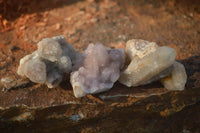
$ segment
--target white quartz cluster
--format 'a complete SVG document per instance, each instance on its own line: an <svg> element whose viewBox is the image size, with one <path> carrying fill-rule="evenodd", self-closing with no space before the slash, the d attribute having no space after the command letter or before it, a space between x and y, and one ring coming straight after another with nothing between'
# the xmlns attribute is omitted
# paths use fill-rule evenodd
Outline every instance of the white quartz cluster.
<svg viewBox="0 0 200 133"><path fill-rule="evenodd" d="M184 89L187 78L186 72L184 66L176 61L175 60L176 55L176 51L172 48L164 46L159 47L156 43L138 39L134 39L127 42L125 50L123 49L109 49L105 47L100 43L94 44L90 44L86 50L82 53L77 51L71 44L67 43L63 36L58 36L51 38L46 38L41 41L37 44L38 48L36 51L31 54L26 56L20 60L20 64L17 72L19 75L28 77L32 81L38 83L46 83L49 88L53 88L57 86L62 80L64 75L70 74L70 81L73 88L74 93L75 97L82 97L88 94L93 94L105 91L111 89L114 84L117 80L121 83L129 87L133 86L138 86L147 84L159 80L163 84L166 89L171 90L182 90Z"/></svg>
<svg viewBox="0 0 200 133"><path fill-rule="evenodd" d="M65 74L71 72L72 68L72 60L75 60L75 57L77 52L74 47L70 44L66 42L65 38L61 36L57 36L57 37L50 38L46 38L42 40L37 44L38 48L36 51L31 54L24 57L20 60L20 64L17 72L19 75L28 77L30 80L36 83L46 83L49 88L51 88L55 87L61 82L64 75Z"/></svg>

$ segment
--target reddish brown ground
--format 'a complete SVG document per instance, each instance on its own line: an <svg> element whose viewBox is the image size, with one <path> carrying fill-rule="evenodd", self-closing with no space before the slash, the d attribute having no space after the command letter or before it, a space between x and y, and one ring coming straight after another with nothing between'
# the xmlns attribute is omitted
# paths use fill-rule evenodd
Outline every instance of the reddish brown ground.
<svg viewBox="0 0 200 133"><path fill-rule="evenodd" d="M113 121L105 118L106 116L98 122L94 119L87 123L91 125L83 124L84 129L80 128L82 132L107 131L111 131L116 132L115 128L109 129L112 127L118 127L120 131L133 131L137 128L137 133L141 131L146 132L142 128L149 122L153 121L147 121L155 118L158 122L153 123L147 126L152 127L157 123L160 130L165 129L170 132L175 128L182 130L187 129L193 131L200 131L195 124L200 124L199 102L200 86L200 20L200 1L196 0L174 0L170 1L158 0L143 0L139 1L135 0L45 0L34 0L30 1L22 0L0 0L0 78L9 77L14 80L9 85L14 86L19 85L7 91L4 88L6 84L0 83L0 107L7 107L24 104L30 107L37 107L64 104L62 103L73 102L84 104L102 104L112 106L116 105L122 107L127 107L123 112L112 110L109 107L101 110L105 111L113 111ZM150 85L134 88L128 88L118 83L117 82L111 91L97 95L91 95L78 99L73 96L72 88L68 81L63 83L58 87L54 89L50 89L43 85L31 83L27 80L20 77L16 73L20 58L32 52L37 48L35 44L43 38L56 36L62 35L79 50L84 50L89 43L102 42L106 47L124 48L126 41L135 38L153 41L161 45L166 45L175 48L177 52L177 60L181 60L186 67L189 78L186 86L186 90L182 92L168 93L167 96L160 94L168 92L158 82ZM150 95L161 95L161 101L157 104L164 104L162 100L170 101L173 99L169 96L176 96L182 99L187 96L192 98L183 102L185 106L170 110L175 112L180 111L176 115L171 115L165 119L160 116L169 116L168 104L158 111L161 115L149 114L146 111L143 115L136 110L132 112L138 113L138 117L133 117L130 110L132 104ZM148 99L149 101L145 103L145 99L143 105L148 108L152 104L159 108L156 104L153 98ZM102 99L101 96L111 96L121 94L124 96L108 99ZM127 116L117 117L121 113L127 113ZM92 125L93 120L97 123L94 129ZM186 120L195 122L193 124L187 123ZM186 106L189 104L195 104L190 108ZM185 115L192 115L185 120ZM196 123L195 116L199 119ZM125 123L120 127L120 122ZM178 124L170 124L171 121ZM153 128L147 128L153 132ZM186 107L185 110L181 111L184 107ZM101 120L106 119L105 123ZM130 118L135 121L129 121ZM90 110L90 105L87 109ZM178 120L182 121L179 124ZM170 127L167 128L167 123ZM186 126L181 127L181 124Z"/></svg>

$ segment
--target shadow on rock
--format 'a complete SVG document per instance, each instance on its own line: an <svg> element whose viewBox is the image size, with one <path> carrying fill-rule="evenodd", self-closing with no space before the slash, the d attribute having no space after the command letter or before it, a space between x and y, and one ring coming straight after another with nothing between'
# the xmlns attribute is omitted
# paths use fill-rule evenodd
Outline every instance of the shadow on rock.
<svg viewBox="0 0 200 133"><path fill-rule="evenodd" d="M197 75L200 75L200 56L193 56L187 59L181 60L178 61L180 62L185 66L186 72L188 77L186 85L186 89L189 89L195 87L200 87L195 84L195 83L199 81L200 81L200 77Z"/></svg>

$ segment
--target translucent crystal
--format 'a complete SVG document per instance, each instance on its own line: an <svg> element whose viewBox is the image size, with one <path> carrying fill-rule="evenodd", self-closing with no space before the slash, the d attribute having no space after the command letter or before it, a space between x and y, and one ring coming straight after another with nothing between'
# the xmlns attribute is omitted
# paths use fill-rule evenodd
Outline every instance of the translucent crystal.
<svg viewBox="0 0 200 133"><path fill-rule="evenodd" d="M20 64L17 71L19 75L28 77L31 81L38 83L46 83L49 88L52 88L57 86L62 80L64 74L69 73L72 69L72 59L75 63L75 58L77 53L78 53L72 45L66 42L65 38L62 36L58 36L56 37L50 38L46 38L42 40L37 44L38 48L36 51L31 54L26 56L20 60Z"/></svg>
<svg viewBox="0 0 200 133"><path fill-rule="evenodd" d="M22 76L25 76L24 69L24 67L27 62L28 61L32 59L34 55L35 57L36 55L37 54L33 53L29 55L27 55L20 60L20 63L18 68L17 73Z"/></svg>
<svg viewBox="0 0 200 133"><path fill-rule="evenodd" d="M66 56L68 56L71 60L74 65L74 62L77 58L77 54L79 54L79 53L72 44L68 43L63 36L55 36L57 37L53 37L52 39L59 43L61 45L62 53Z"/></svg>
<svg viewBox="0 0 200 133"><path fill-rule="evenodd" d="M46 67L45 63L40 60L41 59L36 58L28 61L27 61L24 67L24 72L25 76L29 78L32 81L38 83L42 83L46 81Z"/></svg>
<svg viewBox="0 0 200 133"><path fill-rule="evenodd" d="M121 83L130 87L131 86L136 86L141 85L152 82L151 79L158 75L163 71L168 68L174 63L176 54L175 50L172 48L164 46L163 47L159 47L154 43L146 41L140 40L132 40L127 42L126 48L126 52L131 60L129 65L127 67L121 74L119 79L120 83Z"/></svg>
<svg viewBox="0 0 200 133"><path fill-rule="evenodd" d="M170 75L162 79L161 78L161 82L166 89L171 90L184 90L186 82L187 82L187 77L186 73L185 68L182 64L176 61L175 61L173 65L172 71Z"/></svg>
<svg viewBox="0 0 200 133"><path fill-rule="evenodd" d="M37 53L41 58L54 62L59 60L58 59L61 57L62 53L62 50L60 44L54 40L50 38L46 38L44 39L37 44L38 48Z"/></svg>
<svg viewBox="0 0 200 133"><path fill-rule="evenodd" d="M169 76L171 74L173 67L173 65L171 65L171 66L161 72L150 79L142 84L143 85L148 84L152 82L160 80L162 78Z"/></svg>
<svg viewBox="0 0 200 133"><path fill-rule="evenodd" d="M120 70L123 66L124 65L125 57L124 50L122 49L106 49L102 44L98 43L96 44L90 44L83 54L82 57L84 57L83 60L77 61L78 67L75 63L76 68L78 68L77 70L71 73L71 78L70 80L76 97L81 97L87 94L93 94L109 90L118 79L120 75Z"/></svg>

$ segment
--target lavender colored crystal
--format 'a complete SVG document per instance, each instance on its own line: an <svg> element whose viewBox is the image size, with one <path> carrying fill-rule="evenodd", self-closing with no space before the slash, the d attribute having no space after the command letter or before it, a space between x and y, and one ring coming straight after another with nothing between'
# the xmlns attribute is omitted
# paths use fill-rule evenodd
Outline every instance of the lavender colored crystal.
<svg viewBox="0 0 200 133"><path fill-rule="evenodd" d="M122 49L106 49L102 44L98 43L96 44L90 44L83 54L83 56L82 54L83 60L82 60L75 62L79 65L77 71L72 72L71 75L71 83L73 87L74 93L76 97L81 97L87 94L93 94L109 90L118 79L120 75L120 70L123 66L124 65L125 57L124 50ZM77 67L76 63L75 66Z"/></svg>

